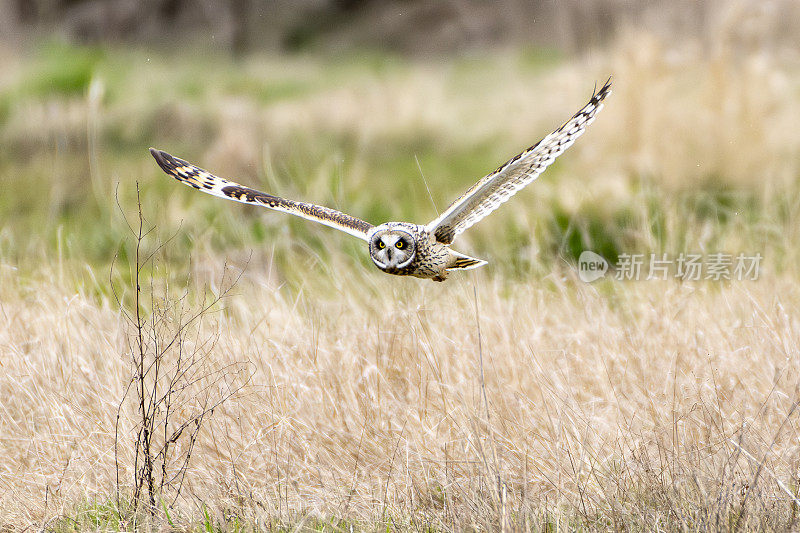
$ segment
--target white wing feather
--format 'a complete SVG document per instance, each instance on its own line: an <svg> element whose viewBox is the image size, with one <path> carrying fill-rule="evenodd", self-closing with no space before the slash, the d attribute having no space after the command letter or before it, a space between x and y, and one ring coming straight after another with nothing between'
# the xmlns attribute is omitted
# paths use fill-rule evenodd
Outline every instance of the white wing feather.
<svg viewBox="0 0 800 533"><path fill-rule="evenodd" d="M368 233L373 226L365 221L330 208L304 202L289 200L262 192L216 176L183 160L162 151L151 148L150 151L162 170L176 179L196 189L221 198L270 208L324 224L364 240L368 240Z"/></svg>
<svg viewBox="0 0 800 533"><path fill-rule="evenodd" d="M536 144L519 154L479 181L462 196L454 202L437 218L427 225L427 229L443 244L450 244L455 237L488 215L520 190L533 181L562 153L580 136L602 108L604 99L610 93L611 79L603 87L592 96L590 102L559 128Z"/></svg>

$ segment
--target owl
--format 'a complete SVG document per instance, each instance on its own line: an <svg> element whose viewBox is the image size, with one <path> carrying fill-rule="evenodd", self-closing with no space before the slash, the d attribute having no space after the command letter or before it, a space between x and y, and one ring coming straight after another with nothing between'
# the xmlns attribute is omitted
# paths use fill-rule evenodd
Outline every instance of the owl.
<svg viewBox="0 0 800 533"><path fill-rule="evenodd" d="M177 180L211 195L244 203L266 207L294 215L338 229L367 242L370 258L377 268L389 274L444 281L451 271L472 269L485 265L485 261L452 250L450 246L458 235L485 217L534 180L565 150L580 136L602 108L604 99L611 93L611 78L595 93L587 104L563 125L534 145L517 155L477 182L435 219L426 225L403 222L386 222L376 226L357 218L333 209L308 203L290 200L259 191L219 177L165 152L150 147L150 152L162 169Z"/></svg>

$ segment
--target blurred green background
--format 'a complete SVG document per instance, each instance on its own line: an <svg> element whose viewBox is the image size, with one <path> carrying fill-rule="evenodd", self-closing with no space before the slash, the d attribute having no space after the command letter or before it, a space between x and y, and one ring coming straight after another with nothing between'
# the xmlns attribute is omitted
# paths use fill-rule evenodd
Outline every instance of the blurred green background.
<svg viewBox="0 0 800 533"><path fill-rule="evenodd" d="M462 237L455 248L491 261L486 273L521 280L571 266L584 248L597 251L613 262L619 253L714 251L763 253L772 272L794 272L798 208L800 92L800 10L796 2L454 1L229 1L21 0L0 7L0 260L18 268L21 275L54 264L90 275L101 293L112 260L126 262L138 182L145 219L169 244L164 253L178 266L212 257L255 262L282 283L295 283L313 269L332 279L343 260L372 273L363 244L341 233L281 214L225 202L183 187L161 173L146 151L152 145L221 175L275 194L332 206L376 224L389 220L428 221L479 178L556 127L587 102L594 85L614 75L614 92L591 129L531 187Z"/></svg>

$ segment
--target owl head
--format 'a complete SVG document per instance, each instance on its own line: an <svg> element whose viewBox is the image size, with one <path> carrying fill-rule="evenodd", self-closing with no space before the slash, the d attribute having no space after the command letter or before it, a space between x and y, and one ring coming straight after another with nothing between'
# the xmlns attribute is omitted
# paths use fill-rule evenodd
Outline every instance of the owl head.
<svg viewBox="0 0 800 533"><path fill-rule="evenodd" d="M377 227L370 237L369 244L370 256L375 265L382 270L389 272L401 269L409 265L416 256L416 244L412 233L404 229L388 225L383 225Z"/></svg>

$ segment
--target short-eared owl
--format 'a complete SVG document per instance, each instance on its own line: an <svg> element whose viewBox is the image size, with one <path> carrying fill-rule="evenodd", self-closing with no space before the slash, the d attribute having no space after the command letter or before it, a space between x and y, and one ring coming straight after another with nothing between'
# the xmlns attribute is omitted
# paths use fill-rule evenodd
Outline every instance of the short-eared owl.
<svg viewBox="0 0 800 533"><path fill-rule="evenodd" d="M264 193L218 177L168 153L151 148L150 152L163 170L178 180L209 194L245 203L259 205L312 220L346 232L367 242L371 259L379 269L389 274L408 275L444 282L450 270L477 268L487 262L451 250L450 246L455 237L488 215L533 180L581 135L603 106L602 102L610 92L610 80L593 95L588 104L563 125L534 145L514 157L480 180L427 226L404 222L388 222L374 226L360 219L326 207L290 200Z"/></svg>

